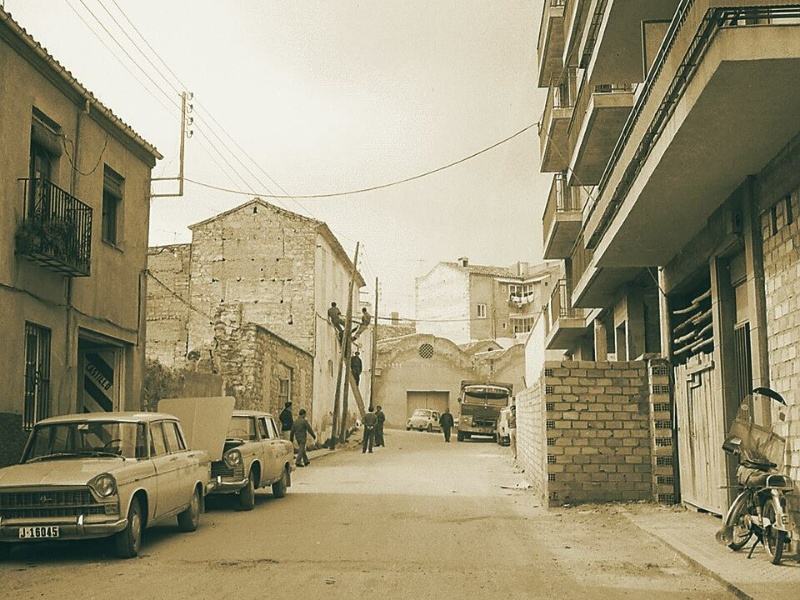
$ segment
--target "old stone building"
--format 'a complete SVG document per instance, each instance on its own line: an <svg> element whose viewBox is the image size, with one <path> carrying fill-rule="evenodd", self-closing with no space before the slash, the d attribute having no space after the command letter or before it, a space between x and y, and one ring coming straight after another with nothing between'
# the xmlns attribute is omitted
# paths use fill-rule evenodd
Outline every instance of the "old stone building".
<svg viewBox="0 0 800 600"><path fill-rule="evenodd" d="M312 424L318 429L327 424L333 405L340 348L334 329L327 319L327 309L334 300L345 314L352 262L325 223L277 207L259 199L253 200L192 226L192 243L150 248L148 265L151 281L148 302L148 356L168 366L180 369L190 367L190 361L204 359L218 351L219 337L215 332L223 322L228 330L238 322L242 328L249 323L259 326L286 344L313 357L313 370L304 381L300 379L302 371L283 364L285 385L296 409L306 408L312 416ZM358 291L365 283L357 271L352 304L358 312ZM370 357L370 334L360 338L362 356ZM267 385L264 389L263 407L274 406L275 399L267 394ZM220 311L228 315L236 312L236 319L222 319ZM301 388L305 390L302 397L296 395Z"/></svg>
<svg viewBox="0 0 800 600"><path fill-rule="evenodd" d="M0 354L5 374L0 380L0 466L18 461L26 435L36 422L49 416L86 411L139 410L145 369L144 342L145 279L151 170L161 155L80 83L0 7L0 255Z"/></svg>

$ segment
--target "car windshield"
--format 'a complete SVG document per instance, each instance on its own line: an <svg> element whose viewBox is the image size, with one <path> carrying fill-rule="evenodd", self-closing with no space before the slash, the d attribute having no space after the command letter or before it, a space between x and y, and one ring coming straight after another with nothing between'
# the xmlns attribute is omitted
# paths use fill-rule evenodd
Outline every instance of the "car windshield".
<svg viewBox="0 0 800 600"><path fill-rule="evenodd" d="M508 406L510 393L503 388L474 386L476 387L467 387L464 391L463 403L482 404L496 406Z"/></svg>
<svg viewBox="0 0 800 600"><path fill-rule="evenodd" d="M431 414L429 410L421 409L416 409L413 414L412 416L423 417L427 417Z"/></svg>
<svg viewBox="0 0 800 600"><path fill-rule="evenodd" d="M88 421L39 425L33 431L24 462L92 456L97 457L107 456L111 457L122 456L126 458L143 458L147 456L146 449L144 425L139 423L123 422L102 422Z"/></svg>
<svg viewBox="0 0 800 600"><path fill-rule="evenodd" d="M258 438L256 432L255 419L248 416L233 416L230 423L226 437L227 439L250 440L257 440Z"/></svg>

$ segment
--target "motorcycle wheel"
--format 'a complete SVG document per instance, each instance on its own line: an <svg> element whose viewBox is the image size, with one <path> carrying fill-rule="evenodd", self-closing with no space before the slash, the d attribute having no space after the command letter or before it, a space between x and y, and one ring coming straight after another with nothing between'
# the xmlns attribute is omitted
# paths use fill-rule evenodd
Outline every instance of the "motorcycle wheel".
<svg viewBox="0 0 800 600"><path fill-rule="evenodd" d="M766 551L770 558L772 563L776 565L780 563L786 539L786 531L772 527L776 520L776 515L783 512L778 505L778 498L770 497L764 504L762 508L762 513L763 517L769 520L770 524L764 533L764 544Z"/></svg>
<svg viewBox="0 0 800 600"><path fill-rule="evenodd" d="M750 495L745 493L738 496L734 502L736 505L731 513L730 522L732 529L732 540L727 546L735 551L741 550L751 539L753 532L749 525L750 519L747 517L756 513L754 504L752 503Z"/></svg>

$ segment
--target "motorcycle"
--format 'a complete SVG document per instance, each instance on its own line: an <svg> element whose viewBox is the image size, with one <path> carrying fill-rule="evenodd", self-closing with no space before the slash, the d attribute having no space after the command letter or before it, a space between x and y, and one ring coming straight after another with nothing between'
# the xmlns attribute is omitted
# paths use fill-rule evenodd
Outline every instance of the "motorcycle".
<svg viewBox="0 0 800 600"><path fill-rule="evenodd" d="M780 563L785 546L790 543L792 526L788 511L786 495L792 492L794 486L791 478L782 473L785 455L786 440L769 429L753 423L749 402L743 402L723 444L723 450L727 453L738 457L737 480L742 489L731 505L726 515L723 526L716 535L717 541L735 551L742 549L755 536L755 541L748 555L749 559L760 542L763 546L773 565ZM763 395L786 407L786 402L780 394L768 388L761 387L753 389L753 393ZM786 415L780 414L782 420Z"/></svg>

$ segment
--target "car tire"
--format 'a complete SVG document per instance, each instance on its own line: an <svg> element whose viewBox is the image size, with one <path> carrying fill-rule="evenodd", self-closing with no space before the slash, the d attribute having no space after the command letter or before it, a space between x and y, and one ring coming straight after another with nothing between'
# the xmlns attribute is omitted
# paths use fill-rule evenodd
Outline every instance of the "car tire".
<svg viewBox="0 0 800 600"><path fill-rule="evenodd" d="M4 560L4 559L8 558L9 555L11 551L11 544L4 543L0 543L0 560Z"/></svg>
<svg viewBox="0 0 800 600"><path fill-rule="evenodd" d="M199 527L200 514L202 511L202 500L200 492L198 488L195 488L189 505L185 510L178 514L178 525L180 530L184 532L193 532Z"/></svg>
<svg viewBox="0 0 800 600"><path fill-rule="evenodd" d="M433 431L433 428L431 424L429 424L426 429L429 433Z"/></svg>
<svg viewBox="0 0 800 600"><path fill-rule="evenodd" d="M124 530L118 533L114 537L114 542L117 555L121 558L132 558L137 556L141 547L143 528L142 510L138 498L133 498L128 511L127 520L127 524Z"/></svg>
<svg viewBox="0 0 800 600"><path fill-rule="evenodd" d="M462 432L458 432L457 435L457 441L459 442L463 442L464 440L464 435Z"/></svg>
<svg viewBox="0 0 800 600"><path fill-rule="evenodd" d="M237 495L237 510L248 511L253 510L255 503L255 489L252 471L248 474L248 480L246 486L239 491Z"/></svg>
<svg viewBox="0 0 800 600"><path fill-rule="evenodd" d="M409 427L408 425L406 428L407 431L410 431L411 429L410 425Z"/></svg>
<svg viewBox="0 0 800 600"><path fill-rule="evenodd" d="M275 498L282 498L286 496L290 481L288 470L285 466L284 468L281 477L278 481L272 484L272 493Z"/></svg>

